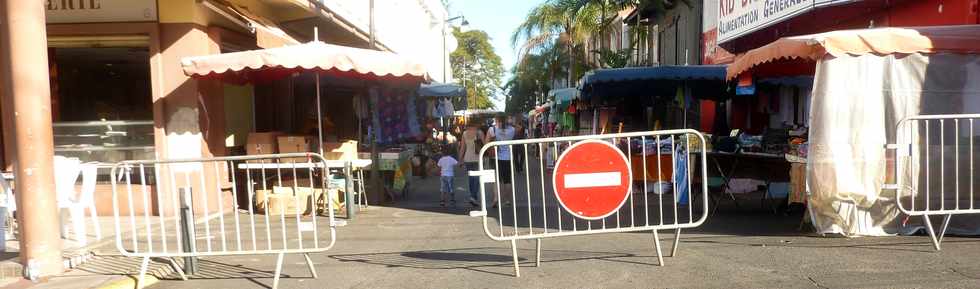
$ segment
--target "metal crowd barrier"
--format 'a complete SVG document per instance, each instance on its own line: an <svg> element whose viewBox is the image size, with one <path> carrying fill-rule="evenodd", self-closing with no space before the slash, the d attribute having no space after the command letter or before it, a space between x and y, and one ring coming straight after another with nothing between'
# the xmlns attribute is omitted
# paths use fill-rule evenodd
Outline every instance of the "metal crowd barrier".
<svg viewBox="0 0 980 289"><path fill-rule="evenodd" d="M313 277L318 278L309 254L329 250L336 242L336 227L345 224L334 219L335 197L327 182L329 171L326 161L321 155L313 153L284 154L190 159L122 161L114 165L112 171L114 222L117 234L116 247L122 255L142 258L137 288L141 288L150 258L165 258L185 281L185 271L193 272L196 268L196 258L210 256L274 254L278 255L272 288L277 287L285 254L303 254ZM176 257L184 257L184 269L177 265Z"/></svg>
<svg viewBox="0 0 980 289"><path fill-rule="evenodd" d="M895 165L894 184L886 184L884 188L897 190L896 201L900 211L910 216L922 216L924 224L936 250L941 250L940 245L953 215L970 214L979 214L980 210L977 206L979 195L975 195L978 186L976 171L975 156L980 154L976 143L980 138L980 114L954 114L950 115L923 115L910 117L900 121L896 130L896 144L888 144L887 148L895 152ZM930 216L944 216L938 235L934 228Z"/></svg>
<svg viewBox="0 0 980 289"><path fill-rule="evenodd" d="M652 231L659 263L663 267L663 257L658 230L676 230L670 256L676 255L681 229L698 227L706 220L708 212L707 172L705 138L700 132L688 129L673 130L490 142L481 149L480 171L473 171L469 175L481 177L480 210L469 212L472 217L481 217L486 235L495 241L511 241L515 275L520 276L517 248L517 240L536 240L536 267L541 265L541 239L569 236L642 231ZM578 143L596 141L608 143L616 147L628 160L631 182L627 198L615 212L604 217L588 219L576 216L565 209L565 205L559 203L553 184L555 173L550 167L570 147ZM509 167L497 168L497 162L489 158L490 154L497 155L503 147L509 148L513 156L523 155L523 164L511 161ZM502 189L500 173L505 170L513 176L510 190ZM687 174L686 180L673 182L668 171L675 173L681 171ZM488 203L487 194L500 201L498 207ZM599 184L607 182L600 179L609 176L596 171ZM676 167L673 160L686 159L685 165ZM687 191L686 204L682 204L685 197L674 192ZM635 149L633 143L641 144Z"/></svg>

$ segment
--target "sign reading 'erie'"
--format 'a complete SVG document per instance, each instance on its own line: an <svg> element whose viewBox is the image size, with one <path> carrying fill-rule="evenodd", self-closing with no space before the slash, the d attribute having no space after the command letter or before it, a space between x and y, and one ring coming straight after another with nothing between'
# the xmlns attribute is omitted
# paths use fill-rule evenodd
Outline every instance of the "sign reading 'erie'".
<svg viewBox="0 0 980 289"><path fill-rule="evenodd" d="M132 22L157 21L157 0L47 0L45 5L46 11L46 23L90 23L113 22Z"/></svg>

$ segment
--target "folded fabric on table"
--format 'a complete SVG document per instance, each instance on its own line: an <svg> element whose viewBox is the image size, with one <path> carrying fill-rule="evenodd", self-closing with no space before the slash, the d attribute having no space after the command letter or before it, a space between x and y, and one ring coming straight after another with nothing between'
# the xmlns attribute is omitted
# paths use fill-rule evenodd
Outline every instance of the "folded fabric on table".
<svg viewBox="0 0 980 289"><path fill-rule="evenodd" d="M727 192L735 194L748 193L758 191L760 186L765 186L766 183L763 181L755 179L741 178L734 178L729 180Z"/></svg>

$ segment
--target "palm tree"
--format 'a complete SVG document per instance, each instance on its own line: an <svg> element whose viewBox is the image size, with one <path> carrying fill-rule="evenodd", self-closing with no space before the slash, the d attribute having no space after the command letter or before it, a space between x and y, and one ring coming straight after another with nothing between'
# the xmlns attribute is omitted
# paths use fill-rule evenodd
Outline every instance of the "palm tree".
<svg viewBox="0 0 980 289"><path fill-rule="evenodd" d="M586 55L593 53L601 54L601 51L588 52L587 41L605 35L614 21L619 11L632 8L654 13L654 15L660 14L680 2L687 4L689 0L546 0L530 11L511 37L512 45L518 48L519 69L515 71L515 78L522 75L520 67L528 66L527 56L533 54L550 60L545 62L553 80L554 72L567 71L567 83L571 86L586 68L604 66L593 62L588 64ZM638 28L633 36L638 38L642 37Z"/></svg>
<svg viewBox="0 0 980 289"><path fill-rule="evenodd" d="M583 44L600 29L604 28L605 17L614 7L610 5L603 5L599 2L582 4L577 0L546 0L545 2L532 9L513 34L511 39L514 46L520 46L518 59L524 59L524 55L536 52L544 51L546 47L553 46L560 48L559 55L567 61L568 83L573 83L576 75L575 68L577 63L584 63L584 54L580 55L576 52L578 48L584 48Z"/></svg>

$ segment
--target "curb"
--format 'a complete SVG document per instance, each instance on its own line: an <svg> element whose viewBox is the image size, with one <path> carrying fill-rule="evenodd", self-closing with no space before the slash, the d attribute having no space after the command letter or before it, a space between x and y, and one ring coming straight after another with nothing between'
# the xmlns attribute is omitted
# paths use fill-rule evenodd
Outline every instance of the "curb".
<svg viewBox="0 0 980 289"><path fill-rule="evenodd" d="M124 275L126 276L121 276L114 280L99 286L95 289L129 289L136 288L137 284L136 285L138 276L132 275ZM151 286L159 281L159 279L151 274L146 274L144 278L143 287Z"/></svg>
<svg viewBox="0 0 980 289"><path fill-rule="evenodd" d="M126 275L117 275L110 280L93 288L102 289L131 289L136 288L138 278L138 274L131 271ZM151 266L148 268L144 277L143 288L147 287L159 282L161 277L157 276L167 276L176 273L173 267L167 265L162 266ZM93 258L93 263L99 262L100 258L96 255L97 257ZM122 256L102 256L106 258L120 257Z"/></svg>
<svg viewBox="0 0 980 289"><path fill-rule="evenodd" d="M67 252L64 253L62 259L63 268L66 272L74 269L91 260L95 257L94 253L88 250L77 250L79 251ZM0 262L0 279L13 278L20 278L24 277L23 272L23 266L17 261L6 260L8 261Z"/></svg>

